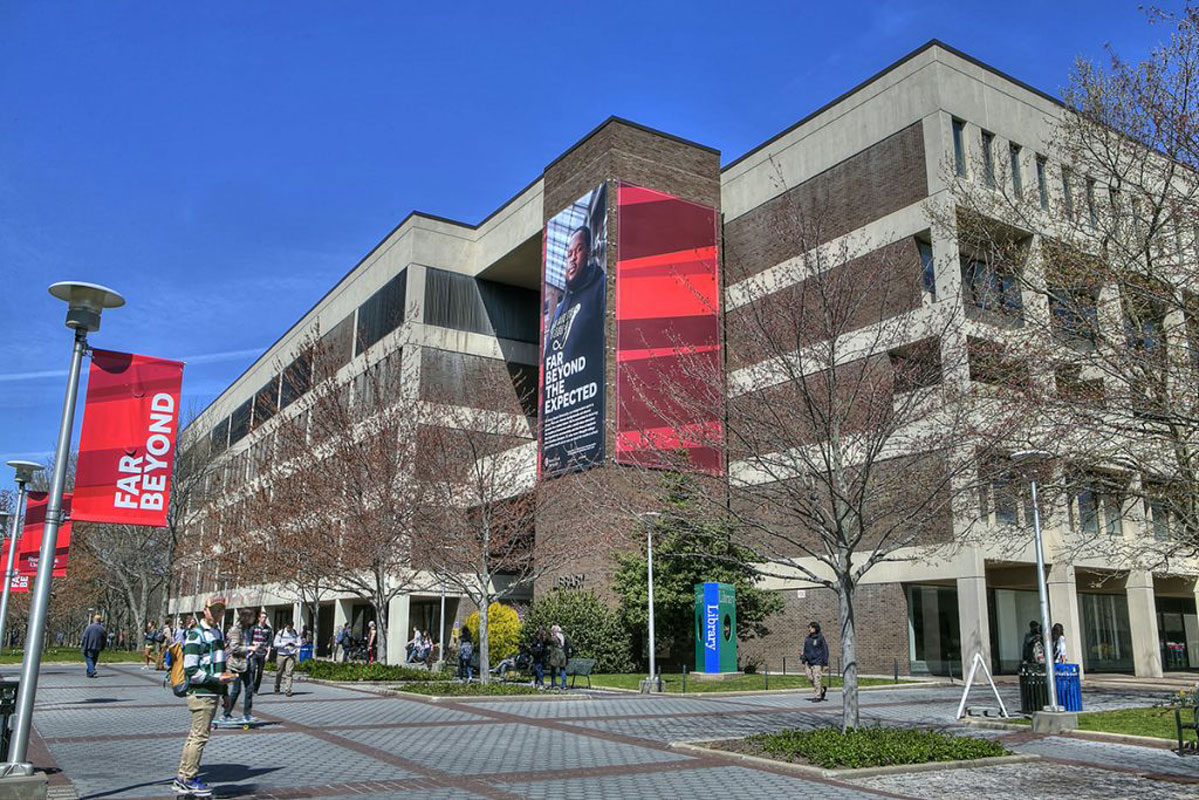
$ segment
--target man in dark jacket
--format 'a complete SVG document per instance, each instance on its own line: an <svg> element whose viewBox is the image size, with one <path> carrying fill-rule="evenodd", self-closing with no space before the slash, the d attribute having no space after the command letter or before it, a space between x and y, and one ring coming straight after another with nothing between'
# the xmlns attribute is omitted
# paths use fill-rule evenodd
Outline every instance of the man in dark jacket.
<svg viewBox="0 0 1199 800"><path fill-rule="evenodd" d="M828 648L819 623L814 621L809 624L808 634L804 641L802 656L801 660L805 667L808 676L812 684L813 693L812 702L824 702L827 689L822 684L822 677L828 665Z"/></svg>
<svg viewBox="0 0 1199 800"><path fill-rule="evenodd" d="M102 615L96 614L91 622L84 631L81 646L86 667L86 676L91 679L96 677L96 667L100 652L105 648L108 634L102 624Z"/></svg>

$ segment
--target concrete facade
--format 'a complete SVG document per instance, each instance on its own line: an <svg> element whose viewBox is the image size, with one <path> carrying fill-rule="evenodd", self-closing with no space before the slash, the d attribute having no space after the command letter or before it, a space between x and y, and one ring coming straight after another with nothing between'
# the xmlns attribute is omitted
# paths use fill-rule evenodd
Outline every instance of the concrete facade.
<svg viewBox="0 0 1199 800"><path fill-rule="evenodd" d="M406 275L405 319L370 347L370 354L402 352L405 385L427 403L469 405L472 370L537 370L537 342L429 324L424 302L431 269L527 290L539 287L542 228L547 219L601 181L627 181L718 208L723 216L724 304L729 331L735 332L739 310L796 286L801 255L772 233L795 208L820 208L823 214L819 247L837 248L849 259L839 268L854 269L854 257L891 247L918 271L917 240L932 247L936 290L888 299L860 320L866 329L881 316L909 320L913 331L943 303L962 303L959 232L934 211L952 207L953 121L960 120L967 150L977 149L984 129L1002 154L1016 142L1023 175L1032 175L1061 107L1050 97L934 41L723 168L718 151L621 120L608 120L548 165L541 175L477 226L416 213L409 215L194 421L184 434L184 445L211 436L246 402L286 370L305 338L347 322L354 334L362 305L397 275ZM1034 584L1031 550L970 545L937 559L878 565L858 593L859 659L863 672L883 673L956 668L978 653L993 664L1010 649L1011 623L1025 612ZM1122 571L1096 557L1067 561L1071 514L1063 507L1046 524L1052 618L1065 626L1070 659L1084 662L1087 646L1121 649L1121 641L1098 641L1113 631L1130 640L1128 668L1140 675L1162 674L1155 590L1193 602L1199 592L1199 568L1184 563L1169 575ZM785 613L771 621L772 635L742 648L746 657L778 670L783 658L796 659L807 620L820 619L836 651L836 604L831 592L806 582L769 579L762 584L785 598ZM537 585L537 594L562 585L608 592L611 554L583 549L577 564ZM199 564L180 575L176 609L197 608L204 594L219 588ZM409 611L415 599L407 596L392 602L388 655L394 661L410 633ZM729 381L753 381L754 353L739 350L729 333ZM943 352L992 335L986 320L969 320L954 340L941 341ZM238 593L249 604L289 606L295 601L259 586ZM333 622L351 621L355 598L340 594L331 600ZM233 465L255 444L253 433L229 445L222 459ZM565 535L563 519L538 519L537 537ZM347 382L364 368L368 353L357 353L343 368ZM535 419L521 451L535 469ZM1144 535L1145 521L1129 518L1123 527L1126 538ZM615 292L614 246L608 250L609 293ZM466 358L462 373L447 367L446 353ZM613 391L614 358L608 358L607 392ZM202 512L196 519L200 537L212 518ZM609 203L609 231L616 230L615 201ZM515 405L495 411L521 417L522 409ZM937 656L929 656L929 637L938 638ZM612 311L607 322L609 341L615 341ZM1049 313L1029 302L1027 314ZM961 371L943 380L970 381ZM589 488L606 479L591 475Z"/></svg>

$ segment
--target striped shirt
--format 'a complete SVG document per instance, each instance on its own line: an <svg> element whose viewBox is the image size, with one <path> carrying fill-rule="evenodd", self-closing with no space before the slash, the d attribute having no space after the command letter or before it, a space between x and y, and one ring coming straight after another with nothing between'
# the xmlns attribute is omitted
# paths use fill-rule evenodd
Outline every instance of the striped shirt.
<svg viewBox="0 0 1199 800"><path fill-rule="evenodd" d="M203 621L187 631L183 647L183 666L188 685L188 694L221 695L225 694L225 688L220 679L220 675L226 670L226 661L223 638L219 628L210 626L207 622Z"/></svg>

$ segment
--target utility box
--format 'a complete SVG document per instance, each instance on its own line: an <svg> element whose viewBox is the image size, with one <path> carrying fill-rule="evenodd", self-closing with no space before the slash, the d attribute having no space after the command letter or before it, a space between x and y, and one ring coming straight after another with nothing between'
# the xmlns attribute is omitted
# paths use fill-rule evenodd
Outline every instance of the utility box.
<svg viewBox="0 0 1199 800"><path fill-rule="evenodd" d="M737 672L737 653L735 587L731 584L712 582L706 582L695 585L696 673L714 675Z"/></svg>

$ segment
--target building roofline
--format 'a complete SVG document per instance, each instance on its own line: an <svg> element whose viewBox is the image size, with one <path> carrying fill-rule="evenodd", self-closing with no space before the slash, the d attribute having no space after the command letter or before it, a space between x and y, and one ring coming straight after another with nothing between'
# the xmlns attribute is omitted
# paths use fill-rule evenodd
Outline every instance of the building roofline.
<svg viewBox="0 0 1199 800"><path fill-rule="evenodd" d="M890 64L834 99L828 102L785 129L769 138L722 167L722 172L726 171L802 126L930 49L939 48L965 61L1016 85L1058 106L1065 107L1065 103L1061 99L1020 80L938 39L934 38Z"/></svg>

